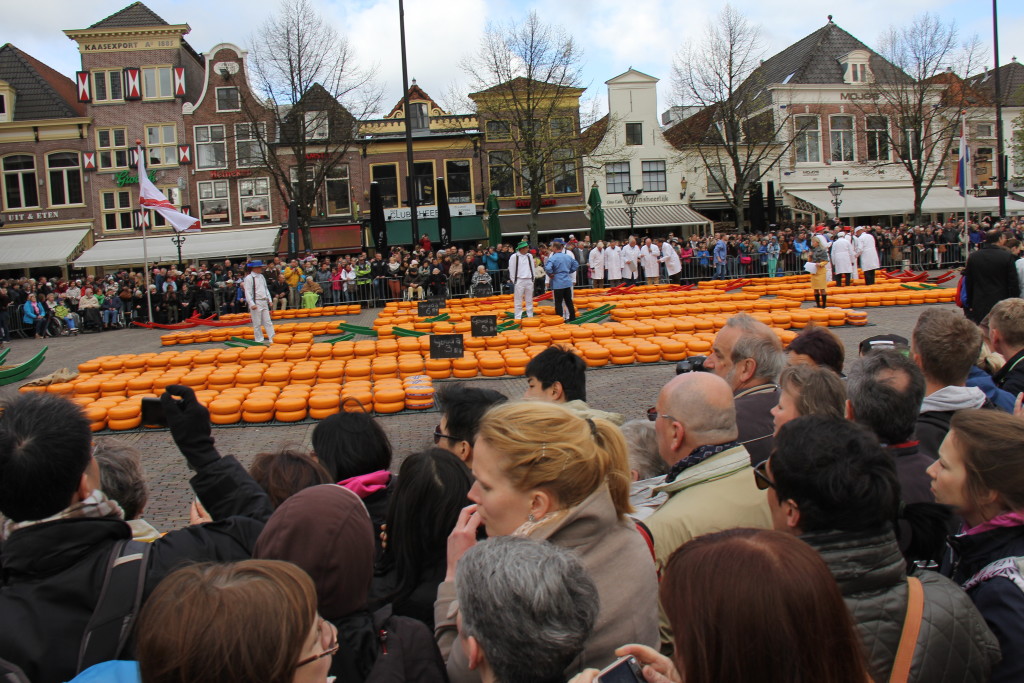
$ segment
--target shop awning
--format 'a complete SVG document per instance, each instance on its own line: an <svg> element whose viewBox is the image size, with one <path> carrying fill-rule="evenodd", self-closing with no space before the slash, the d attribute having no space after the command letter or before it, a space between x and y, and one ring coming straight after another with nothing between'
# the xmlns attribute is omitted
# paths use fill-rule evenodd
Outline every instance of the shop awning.
<svg viewBox="0 0 1024 683"><path fill-rule="evenodd" d="M487 238L482 216L452 216L452 241L462 241L483 240ZM410 220L395 220L386 222L388 245L408 245L412 236ZM417 222L419 234L426 234L434 244L438 243L439 237L439 232L436 218L420 218ZM420 239L418 234L415 239Z"/></svg>
<svg viewBox="0 0 1024 683"><path fill-rule="evenodd" d="M655 205L651 206L642 204L635 207L636 213L633 224L636 229L651 228L660 228L711 225L712 221L689 207L681 204L669 205ZM608 229L621 229L630 227L630 219L625 208L616 206L612 207L605 206L606 225Z"/></svg>
<svg viewBox="0 0 1024 683"><path fill-rule="evenodd" d="M845 217L897 215L913 213L913 189L907 188L846 188L841 194L840 216ZM925 198L922 208L923 213L955 213L964 211L964 199L955 190L945 187L933 187ZM784 190L784 192L828 215L834 214L831 194L826 190ZM998 212L998 198L969 196L967 200L967 210L973 212ZM1007 198L1007 211L1024 208L1024 204Z"/></svg>
<svg viewBox="0 0 1024 683"><path fill-rule="evenodd" d="M81 252L81 247L92 231L88 228L76 229L53 229L42 231L11 233L0 233L0 270L41 267L64 266Z"/></svg>
<svg viewBox="0 0 1024 683"><path fill-rule="evenodd" d="M186 233L182 249L182 258L186 260L268 255L276 253L278 235L281 228L277 226L268 228L239 229ZM105 239L98 242L74 262L76 268L143 264L143 242L140 237L124 239ZM149 263L168 263L177 261L177 247L171 242L171 233L160 233L146 237Z"/></svg>
<svg viewBox="0 0 1024 683"><path fill-rule="evenodd" d="M538 216L538 234L549 234L567 232L585 232L590 230L590 222L588 216L581 210L569 210L567 211L542 211ZM502 235L523 235L528 233L529 213L510 214L499 213Z"/></svg>

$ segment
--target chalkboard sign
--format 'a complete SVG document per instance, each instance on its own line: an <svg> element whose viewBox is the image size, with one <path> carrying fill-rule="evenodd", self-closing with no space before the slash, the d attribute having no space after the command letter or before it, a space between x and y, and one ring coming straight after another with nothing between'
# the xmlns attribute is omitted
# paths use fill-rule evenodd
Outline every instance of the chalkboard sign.
<svg viewBox="0 0 1024 683"><path fill-rule="evenodd" d="M438 335L430 335L429 350L431 359L460 358L464 357L463 335L458 334L442 334Z"/></svg>
<svg viewBox="0 0 1024 683"><path fill-rule="evenodd" d="M418 302L417 307L417 314L421 317L436 317L439 313L440 305L437 300L427 300Z"/></svg>
<svg viewBox="0 0 1024 683"><path fill-rule="evenodd" d="M478 315L471 317L471 335L474 337L490 337L497 336L497 316L493 315Z"/></svg>

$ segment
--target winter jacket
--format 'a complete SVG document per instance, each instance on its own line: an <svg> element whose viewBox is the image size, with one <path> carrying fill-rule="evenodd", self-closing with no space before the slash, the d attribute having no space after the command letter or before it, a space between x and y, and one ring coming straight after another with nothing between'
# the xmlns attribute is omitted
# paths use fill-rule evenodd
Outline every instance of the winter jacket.
<svg viewBox="0 0 1024 683"><path fill-rule="evenodd" d="M888 681L899 644L906 614L908 593L906 566L891 529L874 532L824 532L804 534L800 537L819 552L837 581L863 642L871 675L875 681ZM968 597L957 585L935 572L919 571L914 574L921 581L924 591L924 611L909 678L909 683L981 683L987 680L1000 655L997 641Z"/></svg>
<svg viewBox="0 0 1024 683"><path fill-rule="evenodd" d="M922 403L916 426L916 435L920 442L920 450L934 458L938 457L938 450L949 429L949 422L953 414L958 410L972 408L980 408L986 405L986 399L983 391L976 387L967 387L947 386L925 397Z"/></svg>
<svg viewBox="0 0 1024 683"><path fill-rule="evenodd" d="M966 591L1000 643L1003 660L994 668L991 679L993 683L1010 683L1024 680L1024 590L1008 578L996 576L981 582ZM961 586L991 563L1003 558L1024 556L1024 525L994 529L971 535L959 535L949 540L950 553L941 571Z"/></svg>
<svg viewBox="0 0 1024 683"><path fill-rule="evenodd" d="M1024 348L1010 358L1006 359L1005 365L995 374L993 378L996 384L1004 391L1012 395L1015 401L1017 395L1024 390Z"/></svg>
<svg viewBox="0 0 1024 683"><path fill-rule="evenodd" d="M988 401L1003 411L1013 413L1016 395L998 387L992 376L982 369L976 366L972 366L966 383L967 387L976 387L982 390Z"/></svg>
<svg viewBox="0 0 1024 683"><path fill-rule="evenodd" d="M133 537L130 525L114 518L78 518L53 521L16 530L6 541L0 554L0 657L20 666L33 683L60 683L74 677L81 639L98 598L111 550L117 541ZM204 561L227 562L248 559L271 508L266 495L233 457L225 457L201 467L190 483L215 522L173 531L152 543L144 596L148 596L163 577L184 564Z"/></svg>
<svg viewBox="0 0 1024 683"><path fill-rule="evenodd" d="M995 245L986 245L970 255L967 260L963 275L966 280L968 298L965 313L967 317L976 323L980 323L995 304L1004 299L1019 296L1020 286L1015 263L1017 259L1011 252Z"/></svg>
<svg viewBox="0 0 1024 683"><path fill-rule="evenodd" d="M744 445L750 455L751 465L756 465L769 458L774 442L774 423L771 411L778 403L779 391L775 385L767 384L741 391L735 395L735 406L739 431L737 440Z"/></svg>
<svg viewBox="0 0 1024 683"><path fill-rule="evenodd" d="M614 649L626 643L637 643L657 647L658 641L657 616L658 612L657 579L649 548L631 520L619 520L607 486L602 485L578 505L546 523L536 527L528 534L532 538L573 550L596 585L600 601L600 608L595 627L582 652L566 669L566 680L585 667L602 668L615 660ZM435 606L435 635L448 661L448 672L452 683L480 680L477 671L469 671L466 655L456 631L458 607L454 582L444 582L439 586Z"/></svg>

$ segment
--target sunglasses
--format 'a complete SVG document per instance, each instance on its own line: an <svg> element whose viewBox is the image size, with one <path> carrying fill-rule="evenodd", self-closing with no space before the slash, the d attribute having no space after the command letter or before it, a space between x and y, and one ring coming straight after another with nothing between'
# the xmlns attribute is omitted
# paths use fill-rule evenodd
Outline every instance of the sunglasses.
<svg viewBox="0 0 1024 683"><path fill-rule="evenodd" d="M768 460L766 459L753 468L753 473L755 478L755 482L758 489L764 491L769 489L769 488L777 490L776 484L767 476L767 466Z"/></svg>
<svg viewBox="0 0 1024 683"><path fill-rule="evenodd" d="M340 647L337 637L337 631L335 627L321 617L318 617L318 628L320 639L320 643L323 650L321 653L306 658L301 660L296 664L296 668L301 667L337 653Z"/></svg>
<svg viewBox="0 0 1024 683"><path fill-rule="evenodd" d="M445 438L455 442L462 440L460 438L445 434L441 430L440 425L437 425L433 433L433 440L436 445L440 443L441 438Z"/></svg>
<svg viewBox="0 0 1024 683"><path fill-rule="evenodd" d="M646 414L649 421L654 422L660 417L666 419L674 421L678 421L673 416L665 414L659 414L656 407L652 407L647 409Z"/></svg>

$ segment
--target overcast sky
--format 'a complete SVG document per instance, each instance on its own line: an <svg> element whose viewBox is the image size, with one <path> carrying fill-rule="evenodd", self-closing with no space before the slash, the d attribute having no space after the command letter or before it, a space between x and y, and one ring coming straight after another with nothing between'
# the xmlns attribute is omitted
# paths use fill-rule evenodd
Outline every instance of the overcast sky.
<svg viewBox="0 0 1024 683"><path fill-rule="evenodd" d="M684 42L698 37L709 18L717 13L724 3L687 0L648 0L636 3L612 0L405 0L409 74L427 92L439 100L446 90L466 79L457 66L465 55L476 52L486 21L516 20L535 8L544 21L562 25L584 47L586 96L606 103L606 81L631 67L662 79L659 85L660 111L670 106L672 57ZM978 34L985 48L985 63L993 64L990 4L979 0L864 0L849 2L824 3L819 0L734 0L733 5L762 28L766 58L825 24L830 11L836 23L873 48L887 25L905 23L924 10L957 22L963 36ZM5 0L0 42L9 42L72 78L80 63L75 43L64 36L61 30L84 28L129 4L129 0ZM313 0L314 5L351 41L362 64L376 64L384 95L383 110L388 111L401 96L397 0ZM201 53L224 41L247 47L251 33L276 11L280 0L144 0L149 7L170 24L187 23L192 29L186 40ZM1012 38L1024 35L1024 1L1000 0L1000 60L1006 64L1021 44Z"/></svg>

